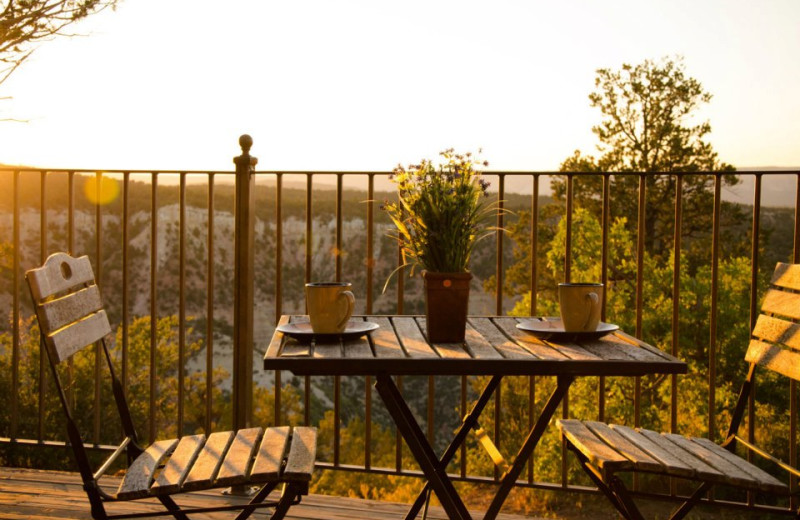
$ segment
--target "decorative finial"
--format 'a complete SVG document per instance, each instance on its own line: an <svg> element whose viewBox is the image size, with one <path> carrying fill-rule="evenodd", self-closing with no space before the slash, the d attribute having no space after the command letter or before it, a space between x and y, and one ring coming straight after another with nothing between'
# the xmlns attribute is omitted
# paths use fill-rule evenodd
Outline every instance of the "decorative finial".
<svg viewBox="0 0 800 520"><path fill-rule="evenodd" d="M247 134L242 134L239 139L239 144L241 148L244 155L248 155L253 143L253 140L251 136Z"/></svg>

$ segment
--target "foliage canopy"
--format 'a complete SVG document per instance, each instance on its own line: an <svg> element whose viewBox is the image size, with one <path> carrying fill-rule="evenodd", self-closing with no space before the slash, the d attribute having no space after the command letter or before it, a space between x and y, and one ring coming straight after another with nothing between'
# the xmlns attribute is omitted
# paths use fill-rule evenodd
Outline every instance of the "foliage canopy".
<svg viewBox="0 0 800 520"><path fill-rule="evenodd" d="M64 31L69 26L108 7L115 7L120 0L0 0L0 85L31 55L39 42L45 41L59 35L66 35Z"/></svg>

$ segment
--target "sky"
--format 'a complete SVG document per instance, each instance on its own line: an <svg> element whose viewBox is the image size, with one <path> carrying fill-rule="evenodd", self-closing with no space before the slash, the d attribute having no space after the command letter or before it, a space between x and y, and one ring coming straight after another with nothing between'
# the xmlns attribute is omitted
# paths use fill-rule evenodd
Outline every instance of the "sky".
<svg viewBox="0 0 800 520"><path fill-rule="evenodd" d="M492 170L554 171L576 149L595 154L596 140L590 129L600 121L600 112L589 105L596 69L682 55L687 72L714 96L696 115L712 124L709 140L723 161L739 167L800 166L800 1L794 0L494 0L490 1L272 0L123 0L119 7L93 16L74 28L83 36L46 41L0 89L0 118L27 119L27 123L0 122L0 163L48 168L195 170L232 170L241 133L252 135L259 170L318 170L387 171L451 147L464 151L481 149Z"/></svg>

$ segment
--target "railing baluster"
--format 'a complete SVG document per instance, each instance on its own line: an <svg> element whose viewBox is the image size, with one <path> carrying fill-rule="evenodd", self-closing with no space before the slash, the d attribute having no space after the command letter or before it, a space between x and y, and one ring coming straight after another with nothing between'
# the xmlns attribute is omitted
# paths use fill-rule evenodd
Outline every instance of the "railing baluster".
<svg viewBox="0 0 800 520"><path fill-rule="evenodd" d="M214 323L215 259L215 241L214 237L215 223L214 215L215 205L215 178L214 173L210 173L208 178L207 199L207 255L206 278L206 383L205 416L205 433L209 434L212 429L212 411L214 332Z"/></svg>
<svg viewBox="0 0 800 520"><path fill-rule="evenodd" d="M313 199L312 195L313 191L313 174L309 173L306 177L306 194L305 217L306 230L305 245L305 283L312 282L312 270L313 252L312 248L313 242Z"/></svg>
<svg viewBox="0 0 800 520"><path fill-rule="evenodd" d="M534 175L532 179L532 198L531 202L530 239L531 270L530 275L530 316L536 316L537 312L538 288L538 230L539 208L539 175Z"/></svg>
<svg viewBox="0 0 800 520"><path fill-rule="evenodd" d="M95 276L98 284L102 286L103 268L103 250L102 246L103 232L103 216L101 208L103 176L102 172L97 172L95 176L95 226L96 230L95 255ZM102 354L101 345L98 341L95 345L94 357L95 361L94 374L94 443L98 445L101 441L100 437L101 433L101 397L102 391L101 384Z"/></svg>
<svg viewBox="0 0 800 520"><path fill-rule="evenodd" d="M335 281L340 282L342 274L342 259L343 255L342 248L343 222L342 209L343 175L337 172L336 181L335 210L335 218L336 222L335 233Z"/></svg>
<svg viewBox="0 0 800 520"><path fill-rule="evenodd" d="M607 303L609 290L608 263L609 234L610 220L610 174L603 174L602 213L601 217L602 225L601 250L601 282L604 288L602 295L601 314L601 320L606 321ZM598 421L605 421L606 393L605 376L598 376Z"/></svg>
<svg viewBox="0 0 800 520"><path fill-rule="evenodd" d="M637 338L641 338L643 333L643 297L644 275L644 261L646 226L646 174L640 174L639 179L638 204L637 207L638 221L637 230L637 254L636 261L637 265L636 282L636 319L635 334ZM641 419L641 377L634 377L634 425L639 428Z"/></svg>
<svg viewBox="0 0 800 520"><path fill-rule="evenodd" d="M275 280L275 304L276 310L275 319L275 323L278 323L282 314L282 262L283 240L282 197L282 191L283 177L282 173L276 173L276 206L275 211L276 225L276 244L275 259L276 263ZM274 376L274 420L276 425L281 424L281 391L282 383L281 372L276 370Z"/></svg>
<svg viewBox="0 0 800 520"><path fill-rule="evenodd" d="M364 455L364 465L365 469L370 470L372 463L371 455L372 447L372 376L365 376L365 432Z"/></svg>
<svg viewBox="0 0 800 520"><path fill-rule="evenodd" d="M708 438L713 440L717 438L716 427L716 361L717 327L718 287L719 239L721 196L721 174L716 174L714 178L714 198L712 232L711 263L711 293L709 350L708 354L709 364L709 371L708 378L709 386L708 409L709 413L708 422Z"/></svg>
<svg viewBox="0 0 800 520"><path fill-rule="evenodd" d="M796 381L792 380L790 383L790 424L789 447L789 463L794 467L798 467L798 447L797 443L798 423L797 417L799 409L797 393L798 393L798 386ZM794 234L792 260L793 263L800 263L800 173L796 174L795 209ZM798 485L798 478L792 475L789 480L791 496L790 503L790 508L797 511L799 500L797 495Z"/></svg>
<svg viewBox="0 0 800 520"><path fill-rule="evenodd" d="M679 354L680 308L680 286L681 264L682 230L683 177L676 174L674 218L673 257L673 284L672 297L673 301L672 316L672 337L671 354L677 358ZM677 375L673 374L671 380L670 430L673 434L678 432L678 380Z"/></svg>
<svg viewBox="0 0 800 520"><path fill-rule="evenodd" d="M181 172L179 182L179 213L178 218L179 236L178 253L179 271L178 275L179 281L178 295L179 301L178 324L178 367L177 410L177 434L181 437L184 433L184 393L185 381L186 313L186 297L185 293L186 277L185 265L186 261L186 174Z"/></svg>
<svg viewBox="0 0 800 520"><path fill-rule="evenodd" d="M460 401L460 417L463 419L467 414L467 376L462 375L461 378ZM465 478L467 474L467 454L466 443L462 443L460 447L460 477Z"/></svg>
<svg viewBox="0 0 800 520"><path fill-rule="evenodd" d="M572 244L572 233L574 197L574 178L573 174L567 173L567 187L565 217L567 221L566 228L565 247L564 282L568 284L571 280ZM562 487L568 487L567 454L567 449L566 442L562 437L561 444L561 483ZM567 390L562 401L562 419L569 419L569 390Z"/></svg>
<svg viewBox="0 0 800 520"><path fill-rule="evenodd" d="M123 388L126 394L128 390L129 366L129 333L128 329L129 323L129 243L130 239L129 235L130 231L129 227L130 217L130 172L124 172L123 177L123 184L122 195L123 211L121 224L122 228L122 310L121 337L121 349L122 353L121 382ZM72 245L70 245L70 253L72 253Z"/></svg>
<svg viewBox="0 0 800 520"><path fill-rule="evenodd" d="M374 173L369 173L368 178L367 211L367 234L366 257L365 261L366 267L366 314L372 314L373 310L374 260L374 229L375 225L374 220Z"/></svg>
<svg viewBox="0 0 800 520"><path fill-rule="evenodd" d="M12 383L10 439L16 439L18 434L19 414L19 375L20 353L20 260L21 251L20 230L20 170L13 170L13 210L14 214L13 227L13 268L12 279L13 291L12 298L13 302L12 307Z"/></svg>
<svg viewBox="0 0 800 520"><path fill-rule="evenodd" d="M497 228L496 235L496 264L495 277L496 281L495 294L495 315L503 315L503 282L504 278L503 263L503 243L504 235L503 231L504 225L505 190L505 174L498 174L498 202L499 210L496 217L496 224Z"/></svg>
<svg viewBox="0 0 800 520"><path fill-rule="evenodd" d="M75 235L74 231L75 223L74 214L75 210L74 203L74 172L68 172L68 211L67 224L68 250L71 255L75 255ZM75 403L74 374L74 360L71 356L67 366L69 386L66 392L67 401L71 411L74 407Z"/></svg>
<svg viewBox="0 0 800 520"><path fill-rule="evenodd" d="M157 298L158 236L158 175L155 171L151 176L151 219L150 242L150 336L149 379L148 441L153 442L156 437L156 399L157 382L156 365L156 351L158 342L157 331Z"/></svg>
<svg viewBox="0 0 800 520"><path fill-rule="evenodd" d="M761 201L762 177L760 173L755 173L754 178L753 212L751 236L751 261L750 300L750 323L749 332L753 331L759 314L758 301L759 240ZM748 439L750 443L755 443L755 392L750 392L748 400ZM755 493L749 492L747 496L748 505L753 505L755 498ZM747 450L747 456L749 461L753 462L753 454L751 450Z"/></svg>
<svg viewBox="0 0 800 520"><path fill-rule="evenodd" d="M47 392L47 385L45 360L44 343L40 342L39 370L38 379L39 388L38 403L37 440L44 440L45 397ZM43 264L46 259L48 254L47 235L47 214L46 199L47 171L40 171L40 264Z"/></svg>

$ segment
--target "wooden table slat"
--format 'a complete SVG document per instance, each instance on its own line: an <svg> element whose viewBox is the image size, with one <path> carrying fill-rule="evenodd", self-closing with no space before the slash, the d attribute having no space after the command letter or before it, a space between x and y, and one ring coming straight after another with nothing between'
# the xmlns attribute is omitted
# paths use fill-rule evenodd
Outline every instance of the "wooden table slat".
<svg viewBox="0 0 800 520"><path fill-rule="evenodd" d="M368 320L379 325L379 329L373 331L370 335L375 357L378 358L390 358L405 357L405 354L400 345L391 322L387 317L379 316L381 317L369 317Z"/></svg>
<svg viewBox="0 0 800 520"><path fill-rule="evenodd" d="M398 337L402 345L409 357L414 358L439 358L439 356L431 347L426 340L416 321L413 317L394 317L392 321Z"/></svg>
<svg viewBox="0 0 800 520"><path fill-rule="evenodd" d="M591 341L565 342L539 340L516 327L520 319L512 317L469 317L463 344L429 344L424 335L425 318L420 316L363 316L355 318L378 324L378 328L366 336L342 343L306 345L277 333L264 360L264 368L291 371L297 375L375 375L381 373L396 375L550 375L569 374L575 376L641 376L654 373L669 374L686 373L687 365L678 359L620 331ZM291 323L307 321L308 316L290 316ZM279 340L284 344L278 349L273 347Z"/></svg>
<svg viewBox="0 0 800 520"><path fill-rule="evenodd" d="M471 355L465 348L464 344L458 343L435 343L431 345L441 358L456 359L471 359ZM425 318L419 318L418 321L420 327L424 330L426 326L426 322Z"/></svg>
<svg viewBox="0 0 800 520"><path fill-rule="evenodd" d="M511 337L515 342L536 356L543 359L567 360L571 358L578 359L598 359L597 357L583 350L572 345L565 345L563 349L561 345L554 346L516 328L519 321L515 318L495 318L493 323L507 335ZM573 351L573 355L569 355L567 351Z"/></svg>
<svg viewBox="0 0 800 520"><path fill-rule="evenodd" d="M281 346L283 342L283 334L273 334L272 338L266 352L266 357L274 357L278 355L281 350ZM284 315L279 319L278 325L284 325L289 323L289 316Z"/></svg>
<svg viewBox="0 0 800 520"><path fill-rule="evenodd" d="M505 359L541 359L507 338L494 324L489 318L470 318L469 320L472 325Z"/></svg>
<svg viewBox="0 0 800 520"><path fill-rule="evenodd" d="M467 348L470 352L474 359L484 360L489 359L502 359L503 357L473 326L471 323L467 323L465 334L465 343Z"/></svg>

